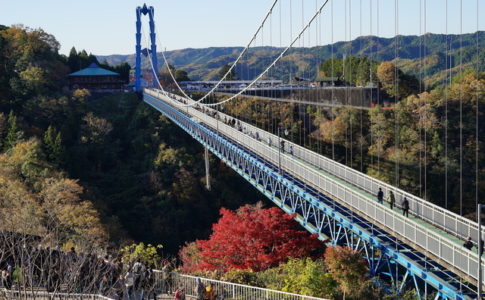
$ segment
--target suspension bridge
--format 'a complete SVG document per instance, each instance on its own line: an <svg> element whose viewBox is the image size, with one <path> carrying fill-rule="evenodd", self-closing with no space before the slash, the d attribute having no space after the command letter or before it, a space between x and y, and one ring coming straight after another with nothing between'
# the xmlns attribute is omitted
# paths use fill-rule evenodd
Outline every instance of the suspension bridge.
<svg viewBox="0 0 485 300"><path fill-rule="evenodd" d="M371 275L380 277L397 291L401 292L411 287L415 289L420 299L427 299L432 295L437 299L477 299L483 296L482 291L484 262L475 250L464 249L463 244L469 236L479 245L484 231L479 234L479 224L458 214L338 162L293 141L280 132L281 127L268 130L252 122L224 112L224 104L248 96L244 94L260 80L271 77L271 73L296 44L305 45L304 39L315 33L314 44L322 43L322 16L333 20L334 1L316 1L313 13L306 19L302 16L302 26L295 32L291 32L286 48L282 46L280 55L267 58L267 67L246 86L221 98L214 97L218 86L242 60L259 36L264 36L263 29L279 20L280 27L279 38L281 43L281 1L275 0L252 38L217 84L202 97L195 99L179 86L171 70L167 68L176 89L169 89L161 85L158 79L157 39L154 20L154 8L145 6L136 8L136 90L142 93L145 102L171 120L206 148L206 168L208 168L208 150L222 160L285 212L297 215L296 220L308 231L319 236L321 240L333 245L345 245L361 251L368 264ZM142 15L149 15L149 37L151 45L146 52L154 76L150 87L141 87L142 31ZM402 203L398 201L396 210L377 201L375 196L380 187L386 196L392 191L398 200L409 200L409 216L404 216L400 210ZM319 105L310 100L306 102L294 100L296 104ZM399 20L398 1L395 1L395 19ZM279 99L264 96L264 100L280 103ZM370 28L372 28L372 13L376 7L370 8ZM165 53L161 51L164 63L168 65ZM270 27L268 40L273 40ZM396 22L396 36L400 33Z"/></svg>

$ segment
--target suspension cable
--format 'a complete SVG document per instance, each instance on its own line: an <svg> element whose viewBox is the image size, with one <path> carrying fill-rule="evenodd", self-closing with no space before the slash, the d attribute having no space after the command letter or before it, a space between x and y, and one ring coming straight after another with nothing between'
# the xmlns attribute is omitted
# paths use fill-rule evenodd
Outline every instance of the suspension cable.
<svg viewBox="0 0 485 300"><path fill-rule="evenodd" d="M460 215L463 216L463 100L463 42L463 2L464 1L460 0L460 74L461 80L459 96L460 110L460 120L459 124L460 140L460 146L459 150L460 154L460 181L459 185L460 199Z"/></svg>
<svg viewBox="0 0 485 300"><path fill-rule="evenodd" d="M449 40L448 31L448 0L446 0L445 7L445 14L446 12L445 21L446 33L445 46L446 48L445 52L445 56L446 66L447 70L445 70L445 94L444 92L445 102L445 209L448 209L448 95L449 91L448 78L449 69L451 73L450 62L448 47L448 38Z"/></svg>
<svg viewBox="0 0 485 300"><path fill-rule="evenodd" d="M161 85L158 77L154 71L154 66L151 55L147 52L148 55L147 56L149 59L150 65L155 77L158 84L160 88L164 93L165 91L162 85ZM143 36L145 41L145 45L148 52L148 41L147 36L145 33L144 27L142 25L141 27ZM168 69L170 69L170 66L164 60L164 62L161 67L164 68L162 67L166 64Z"/></svg>
<svg viewBox="0 0 485 300"><path fill-rule="evenodd" d="M184 107L189 106L193 106L197 104L208 106L216 106L221 105L225 103L234 99L242 94L250 88L266 74L288 51L301 37L307 28L311 25L318 15L322 13L323 8L325 7L329 0L326 0L320 7L319 9L310 20L308 23L292 41L268 67L262 72L249 84L236 94L220 102L214 103L200 103L204 99L202 98L196 101L194 100L183 92L184 96L189 99L193 101L193 102L186 104L176 102L178 106ZM176 82L172 73L171 74L172 78L181 91L183 91ZM162 55L166 61L166 58L162 50Z"/></svg>
<svg viewBox="0 0 485 300"><path fill-rule="evenodd" d="M475 207L478 207L479 174L479 162L478 164L479 156L478 154L479 150L479 91L479 87L477 84L476 91L476 117L475 124L476 128L475 155L475 202ZM476 66L476 79L478 83L479 77L479 69L480 65L479 54L479 2L480 1L476 0L476 53L477 57Z"/></svg>
<svg viewBox="0 0 485 300"><path fill-rule="evenodd" d="M210 106L214 106L221 105L229 101L230 101L244 93L244 92L250 88L266 74L288 51L301 37L302 35L310 26L317 17L317 16L321 14L324 7L325 7L329 0L326 0L304 28L300 32L293 40L277 58L261 73L248 85L236 94L227 99L220 102L211 104L207 104L201 103L203 105Z"/></svg>
<svg viewBox="0 0 485 300"><path fill-rule="evenodd" d="M250 45L255 41L257 36L262 29L267 20L272 13L275 6L279 0L275 0L257 30L253 35L251 39L247 45L232 64L224 75L217 83L208 93L198 100L193 103L186 105L188 106L192 106L202 101L215 91L218 87L232 71L235 66L243 56L244 54L248 52ZM169 67L169 72L173 80L177 87L184 96L192 100L179 85ZM165 53L162 48L162 56L167 65L168 64ZM159 40L159 36L157 33L157 37ZM161 44L160 39L159 42Z"/></svg>

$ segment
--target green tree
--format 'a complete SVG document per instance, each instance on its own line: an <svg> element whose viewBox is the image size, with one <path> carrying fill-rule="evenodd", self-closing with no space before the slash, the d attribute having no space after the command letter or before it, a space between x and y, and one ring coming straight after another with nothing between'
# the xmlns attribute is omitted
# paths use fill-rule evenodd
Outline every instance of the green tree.
<svg viewBox="0 0 485 300"><path fill-rule="evenodd" d="M222 79L227 72L228 72L230 68L231 67L227 64L220 68L218 75L219 75L219 79ZM234 69L234 67L225 78L225 80L237 80L237 75Z"/></svg>
<svg viewBox="0 0 485 300"><path fill-rule="evenodd" d="M338 78L343 81L352 85L363 86L371 83L375 85L377 84L376 70L379 62L372 61L365 57L361 57L349 56L344 59L336 58L327 60L321 63L319 67L319 76L322 78Z"/></svg>
<svg viewBox="0 0 485 300"><path fill-rule="evenodd" d="M255 272L251 270L245 270L235 269L227 272L223 275L221 279L225 281L228 281L233 283L242 284L261 287L265 287L264 283L262 282L261 281L260 276L261 278L261 273Z"/></svg>
<svg viewBox="0 0 485 300"><path fill-rule="evenodd" d="M64 148L62 144L62 138L61 133L56 130L53 126L49 126L44 135L44 140L43 138L44 146L44 151L48 160L51 162L58 164L62 161L62 157L64 152Z"/></svg>
<svg viewBox="0 0 485 300"><path fill-rule="evenodd" d="M370 125L370 133L372 137L372 143L369 147L369 153L380 157L384 157L386 150L393 140L393 124L393 118L390 111L383 110L380 106L376 106L369 111Z"/></svg>
<svg viewBox="0 0 485 300"><path fill-rule="evenodd" d="M261 275L262 280L267 288L281 290L287 292L300 294L309 296L327 298L334 298L339 294L337 282L333 279L331 274L326 271L326 267L322 259L314 260L308 258L290 258L287 263L281 265L276 268L265 271Z"/></svg>
<svg viewBox="0 0 485 300"><path fill-rule="evenodd" d="M189 79L188 74L186 71L179 69L177 71L176 69L174 76L176 81L190 81L190 77Z"/></svg>
<svg viewBox="0 0 485 300"><path fill-rule="evenodd" d="M130 245L123 247L120 251L122 255L122 261L125 263L132 263L136 260L140 260L140 261L148 264L152 264L158 266L161 261L161 257L158 253L158 249L164 248L161 244L155 245L148 244L146 245L142 242L138 244L134 243Z"/></svg>
<svg viewBox="0 0 485 300"><path fill-rule="evenodd" d="M3 146L5 151L8 150L13 147L16 143L22 139L23 135L23 131L19 129L17 122L17 118L13 111L12 110L9 114L7 122L7 134L4 141Z"/></svg>
<svg viewBox="0 0 485 300"><path fill-rule="evenodd" d="M130 81L129 80L129 75L131 68L131 66L126 62L124 62L120 64L113 67L113 71L118 73L122 79L126 82Z"/></svg>
<svg viewBox="0 0 485 300"><path fill-rule="evenodd" d="M7 118L4 113L1 113L0 111L0 149L4 148L3 147L3 140L7 132Z"/></svg>
<svg viewBox="0 0 485 300"><path fill-rule="evenodd" d="M362 295L366 294L366 290L369 286L368 270L362 258L362 254L348 247L335 246L326 248L324 258L325 256L325 263L334 280L338 282L339 288L344 293L344 298L347 296L354 299L362 299Z"/></svg>
<svg viewBox="0 0 485 300"><path fill-rule="evenodd" d="M70 68L71 72L74 72L80 69L80 63L78 54L75 48L76 47L72 47L69 54L68 58L67 63Z"/></svg>
<svg viewBox="0 0 485 300"><path fill-rule="evenodd" d="M45 73L43 69L39 67L30 67L20 73L20 77L23 81L26 88L35 92L38 93L43 89L46 83Z"/></svg>

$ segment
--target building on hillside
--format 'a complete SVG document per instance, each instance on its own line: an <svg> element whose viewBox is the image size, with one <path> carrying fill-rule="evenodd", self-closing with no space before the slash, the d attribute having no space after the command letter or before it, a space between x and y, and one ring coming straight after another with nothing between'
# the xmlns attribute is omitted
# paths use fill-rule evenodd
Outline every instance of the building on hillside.
<svg viewBox="0 0 485 300"><path fill-rule="evenodd" d="M80 89L87 89L93 92L115 92L123 90L124 83L119 74L106 69L101 68L95 63L93 63L86 68L70 74L68 75L69 83L69 87L71 90Z"/></svg>

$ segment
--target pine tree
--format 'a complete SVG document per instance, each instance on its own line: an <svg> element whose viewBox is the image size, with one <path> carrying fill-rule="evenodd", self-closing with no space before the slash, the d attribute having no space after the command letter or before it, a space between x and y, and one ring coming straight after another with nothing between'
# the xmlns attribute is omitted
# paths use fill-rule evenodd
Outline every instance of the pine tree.
<svg viewBox="0 0 485 300"><path fill-rule="evenodd" d="M62 144L62 137L61 132L58 132L54 141L53 154L54 158L54 162L58 164L62 162L62 160L64 152L64 148Z"/></svg>
<svg viewBox="0 0 485 300"><path fill-rule="evenodd" d="M74 72L80 69L80 64L78 54L75 48L76 47L72 47L69 54L68 60L67 62L71 70L71 72Z"/></svg>
<svg viewBox="0 0 485 300"><path fill-rule="evenodd" d="M44 151L49 161L58 164L62 161L62 157L64 152L64 149L62 143L62 138L61 133L56 131L56 130L53 126L49 126L44 135Z"/></svg>
<svg viewBox="0 0 485 300"><path fill-rule="evenodd" d="M6 151L13 147L17 142L21 140L23 136L23 132L18 128L17 122L17 118L13 112L12 110L9 114L7 122L8 129L7 130L7 134L4 141L3 145L4 151Z"/></svg>

